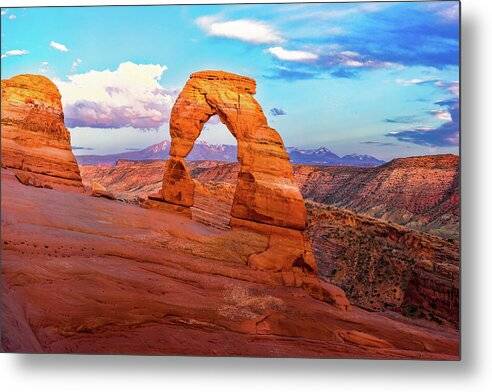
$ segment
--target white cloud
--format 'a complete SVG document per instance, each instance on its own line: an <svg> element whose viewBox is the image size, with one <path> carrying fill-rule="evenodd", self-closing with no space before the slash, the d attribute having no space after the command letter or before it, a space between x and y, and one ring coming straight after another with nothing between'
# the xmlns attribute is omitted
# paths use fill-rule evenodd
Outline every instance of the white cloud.
<svg viewBox="0 0 492 392"><path fill-rule="evenodd" d="M83 61L79 58L78 58L72 62L71 71L69 72L74 73L78 67L82 62Z"/></svg>
<svg viewBox="0 0 492 392"><path fill-rule="evenodd" d="M21 56L29 54L29 51L21 49L16 49L14 50L10 50L0 55L2 59L8 57L17 56Z"/></svg>
<svg viewBox="0 0 492 392"><path fill-rule="evenodd" d="M59 43L55 41L50 41L50 42L49 46L59 51L63 52L67 52L70 50L63 44Z"/></svg>
<svg viewBox="0 0 492 392"><path fill-rule="evenodd" d="M164 88L159 82L163 74L167 69L166 65L152 64L135 64L131 62L120 63L117 69L113 71L109 70L99 71L93 70L80 74L68 75L68 81L55 80L62 96L66 123L68 127L116 128L131 127L145 129L157 129L168 119L176 94Z"/></svg>
<svg viewBox="0 0 492 392"><path fill-rule="evenodd" d="M352 51L344 51L340 52L340 54L346 57L358 57L360 56L358 52Z"/></svg>
<svg viewBox="0 0 492 392"><path fill-rule="evenodd" d="M453 2L449 1L450 2L441 2L431 3L427 4L427 8L434 12L446 22L456 22L459 17L459 5L457 2Z"/></svg>
<svg viewBox="0 0 492 392"><path fill-rule="evenodd" d="M196 22L208 35L240 40L246 42L256 44L267 44L280 43L284 41L281 35L271 26L263 22L251 19L243 19L224 21L215 16L204 16L197 19Z"/></svg>
<svg viewBox="0 0 492 392"><path fill-rule="evenodd" d="M415 78L411 79L396 79L396 83L404 86L421 85L433 85L447 91L451 94L457 97L459 96L459 92L460 86L458 81L448 82L440 79L434 78Z"/></svg>
<svg viewBox="0 0 492 392"><path fill-rule="evenodd" d="M326 7L320 8L313 7L313 4L306 4L306 7L302 7L296 10L291 11L289 16L284 19L289 20L301 20L305 19L310 21L321 20L326 20L341 19L360 14L364 14L378 12L384 9L387 5L380 3L367 3L365 4L358 4L353 6L340 8L331 8Z"/></svg>
<svg viewBox="0 0 492 392"><path fill-rule="evenodd" d="M368 59L361 56L358 52L352 51L341 51L330 56L332 57L331 61L336 64L352 68L388 68L401 67L401 65L396 63Z"/></svg>
<svg viewBox="0 0 492 392"><path fill-rule="evenodd" d="M442 110L434 110L430 112L438 119L442 121L448 122L452 121L452 117L450 112L449 111L445 109L440 109Z"/></svg>
<svg viewBox="0 0 492 392"><path fill-rule="evenodd" d="M405 86L419 85L428 84L435 84L437 79L433 78L423 78L425 79L419 78L413 78L411 79L396 79L396 83Z"/></svg>
<svg viewBox="0 0 492 392"><path fill-rule="evenodd" d="M305 51L295 50L288 50L278 46L276 47L272 47L266 50L275 57L281 60L287 61L300 62L312 61L318 59L319 57L317 54Z"/></svg>
<svg viewBox="0 0 492 392"><path fill-rule="evenodd" d="M46 61L44 61L40 63L39 72L43 74L44 74L48 73L49 69L49 63Z"/></svg>
<svg viewBox="0 0 492 392"><path fill-rule="evenodd" d="M7 10L1 10L1 16L3 16L7 14Z"/></svg>
<svg viewBox="0 0 492 392"><path fill-rule="evenodd" d="M16 19L16 15L14 14L12 14L8 16L9 21L10 20L12 20Z"/></svg>
<svg viewBox="0 0 492 392"><path fill-rule="evenodd" d="M458 81L448 82L443 81L441 80L437 80L435 84L436 86L446 90L447 91L458 98L459 94L460 86Z"/></svg>
<svg viewBox="0 0 492 392"><path fill-rule="evenodd" d="M342 60L342 64L347 66L350 67L362 67L365 65L364 62L357 60L348 59L343 61Z"/></svg>

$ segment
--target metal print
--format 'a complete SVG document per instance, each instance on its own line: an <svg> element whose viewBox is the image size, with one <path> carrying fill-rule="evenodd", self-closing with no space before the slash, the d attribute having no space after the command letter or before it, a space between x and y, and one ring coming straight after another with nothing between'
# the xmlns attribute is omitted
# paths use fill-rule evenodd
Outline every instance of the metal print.
<svg viewBox="0 0 492 392"><path fill-rule="evenodd" d="M6 8L1 9L1 229L2 347L5 352L399 359L459 360L460 250L460 198L459 3L454 1L393 2Z"/></svg>

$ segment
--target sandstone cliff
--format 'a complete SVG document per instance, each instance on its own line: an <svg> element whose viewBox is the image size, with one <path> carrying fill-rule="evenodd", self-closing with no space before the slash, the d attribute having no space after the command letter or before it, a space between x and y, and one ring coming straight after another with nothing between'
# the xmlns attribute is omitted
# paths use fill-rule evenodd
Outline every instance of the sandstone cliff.
<svg viewBox="0 0 492 392"><path fill-rule="evenodd" d="M59 92L55 85L47 78L37 75L18 75L10 79L1 81L1 149L2 167L15 168L18 180L25 184L50 188L63 188L78 191L83 191L82 183L78 166L71 149L69 132L64 125L64 117Z"/></svg>

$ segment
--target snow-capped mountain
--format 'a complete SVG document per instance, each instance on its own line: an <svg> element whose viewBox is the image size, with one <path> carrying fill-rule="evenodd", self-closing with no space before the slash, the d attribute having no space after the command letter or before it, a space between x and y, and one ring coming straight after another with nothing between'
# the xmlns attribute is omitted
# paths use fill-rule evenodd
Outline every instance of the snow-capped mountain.
<svg viewBox="0 0 492 392"><path fill-rule="evenodd" d="M362 155L352 154L341 157L337 155L325 147L314 149L301 149L294 147L288 147L287 150L293 163L330 165L341 166L377 166L385 162L368 155ZM80 155L76 156L77 160L80 164L114 164L119 160L151 160L168 159L170 150L170 142L166 140L150 146L141 150L121 152L116 154L102 155ZM219 144L212 144L202 141L197 141L187 159L192 160L211 160L233 162L237 160L237 147L233 145Z"/></svg>

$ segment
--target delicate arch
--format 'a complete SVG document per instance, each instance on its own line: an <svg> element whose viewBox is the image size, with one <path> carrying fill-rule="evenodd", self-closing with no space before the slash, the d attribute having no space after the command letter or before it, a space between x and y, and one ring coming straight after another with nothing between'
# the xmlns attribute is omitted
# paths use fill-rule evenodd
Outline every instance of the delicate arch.
<svg viewBox="0 0 492 392"><path fill-rule="evenodd" d="M162 195L165 201L187 207L193 206L194 183L191 178L184 159L190 152L204 125L210 117L216 114L235 137L237 141L240 170L231 213L231 217L302 230L306 225L306 212L302 196L293 179L292 168L281 137L275 129L269 127L265 116L260 106L253 96L256 91L256 84L253 79L230 73L219 71L203 71L192 74L179 96L171 112L170 126L171 142L170 158L167 162L163 180Z"/></svg>

